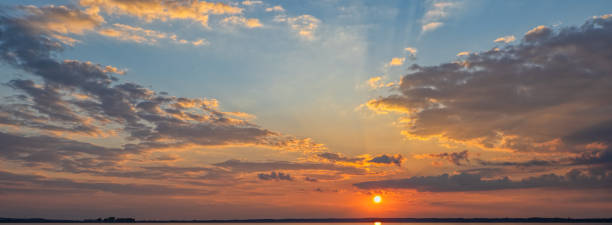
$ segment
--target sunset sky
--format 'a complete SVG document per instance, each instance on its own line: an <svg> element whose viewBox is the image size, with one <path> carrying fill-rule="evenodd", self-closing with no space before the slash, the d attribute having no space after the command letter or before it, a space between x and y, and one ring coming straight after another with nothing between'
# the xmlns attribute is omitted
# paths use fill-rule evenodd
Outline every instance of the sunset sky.
<svg viewBox="0 0 612 225"><path fill-rule="evenodd" d="M612 1L517 0L513 1L403 1L333 0L305 1L89 0L57 1L7 0L0 8L0 217L35 217L81 219L112 216L142 219L196 219L396 217L611 217L612 207ZM375 195L382 196L379 204L372 202Z"/></svg>

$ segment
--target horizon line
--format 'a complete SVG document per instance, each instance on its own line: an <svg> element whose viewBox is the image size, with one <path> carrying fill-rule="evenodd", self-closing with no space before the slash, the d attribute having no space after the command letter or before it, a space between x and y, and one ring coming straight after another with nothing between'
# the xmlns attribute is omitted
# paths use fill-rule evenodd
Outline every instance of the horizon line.
<svg viewBox="0 0 612 225"><path fill-rule="evenodd" d="M111 217L91 219L56 219L34 218L6 218L0 217L0 223L71 223L341 223L360 222L364 223L369 222L407 223L428 222L442 222L469 223L506 222L541 223L608 223L612 222L612 217L606 218L573 218L569 217L565 218L557 217L494 217L490 218L482 217L424 217L420 218L416 217L374 217L352 218L283 218L273 219L269 218L261 219L179 219L153 220L137 220L134 218L129 218Z"/></svg>

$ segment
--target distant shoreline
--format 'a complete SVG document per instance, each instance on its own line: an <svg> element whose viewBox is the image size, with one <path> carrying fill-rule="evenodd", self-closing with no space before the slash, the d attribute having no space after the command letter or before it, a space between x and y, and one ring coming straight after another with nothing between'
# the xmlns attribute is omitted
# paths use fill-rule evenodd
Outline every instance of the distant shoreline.
<svg viewBox="0 0 612 225"><path fill-rule="evenodd" d="M252 219L230 220L137 220L130 218L124 218L132 221L126 222L126 220L111 222L106 222L93 219L81 220L44 219L40 218L0 218L0 223L368 223L374 222L397 223L612 223L612 218L547 218L534 217L530 218L331 218L309 219Z"/></svg>

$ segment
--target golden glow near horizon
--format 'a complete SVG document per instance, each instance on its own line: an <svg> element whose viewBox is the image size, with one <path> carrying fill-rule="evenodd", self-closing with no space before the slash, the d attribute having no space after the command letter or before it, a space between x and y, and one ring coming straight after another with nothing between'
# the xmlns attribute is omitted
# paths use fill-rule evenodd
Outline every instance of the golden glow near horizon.
<svg viewBox="0 0 612 225"><path fill-rule="evenodd" d="M377 195L373 197L373 202L376 204L378 204L382 202L382 197L379 195Z"/></svg>
<svg viewBox="0 0 612 225"><path fill-rule="evenodd" d="M381 225L383 223L376 221L378 222L374 222L374 225Z"/></svg>
<svg viewBox="0 0 612 225"><path fill-rule="evenodd" d="M0 74L0 116L0 216L11 218L64 218L133 217L139 220L178 220L318 218L366 218L361 225L401 225L384 218L513 217L609 218L612 211L612 112L612 67L605 62L612 61L612 0L535 3L525 0L487 2L455 0L374 1L182 0L120 0L0 1L0 11L15 12L0 15Z"/></svg>

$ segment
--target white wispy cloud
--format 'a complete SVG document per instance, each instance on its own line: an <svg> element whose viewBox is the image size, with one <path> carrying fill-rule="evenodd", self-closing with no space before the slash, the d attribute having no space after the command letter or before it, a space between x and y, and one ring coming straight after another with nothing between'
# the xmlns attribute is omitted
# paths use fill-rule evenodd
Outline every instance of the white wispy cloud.
<svg viewBox="0 0 612 225"><path fill-rule="evenodd" d="M288 17L285 15L280 15L276 16L274 20L277 22L284 22L288 24L292 30L296 32L301 37L307 40L315 40L315 33L319 26L322 21L311 15L305 14L295 17Z"/></svg>
<svg viewBox="0 0 612 225"><path fill-rule="evenodd" d="M285 10L282 6L278 5L275 6L266 8L265 11L268 12L274 12L272 11L279 12L284 12Z"/></svg>
<svg viewBox="0 0 612 225"><path fill-rule="evenodd" d="M448 1L446 2L433 2L425 13L421 21L422 25L422 32L432 31L444 25L444 20L450 15L449 11L459 7L461 3Z"/></svg>

